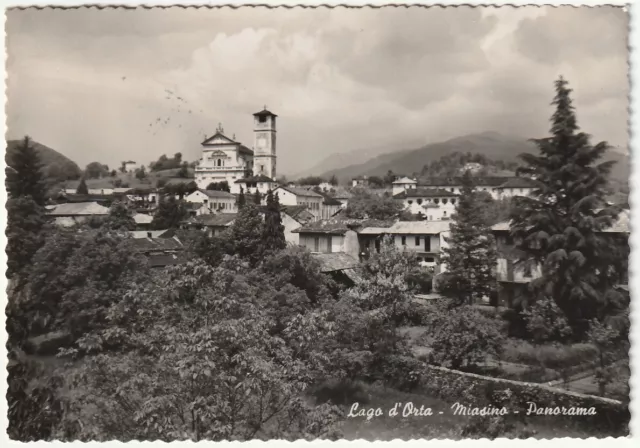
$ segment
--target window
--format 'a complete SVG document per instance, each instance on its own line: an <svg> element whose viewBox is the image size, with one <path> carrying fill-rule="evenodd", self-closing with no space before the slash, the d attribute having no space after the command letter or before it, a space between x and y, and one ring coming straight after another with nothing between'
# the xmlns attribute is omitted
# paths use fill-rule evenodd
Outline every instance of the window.
<svg viewBox="0 0 640 448"><path fill-rule="evenodd" d="M315 252L319 252L319 237L314 237L314 250Z"/></svg>
<svg viewBox="0 0 640 448"><path fill-rule="evenodd" d="M418 205L421 205L423 201L421 200L423 199L418 199L417 202Z"/></svg>
<svg viewBox="0 0 640 448"><path fill-rule="evenodd" d="M260 115L262 116L259 116L259 123L266 123L267 119L268 118L264 115Z"/></svg>
<svg viewBox="0 0 640 448"><path fill-rule="evenodd" d="M442 204L447 204L448 203L448 199L446 198L444 198L442 202L444 203Z"/></svg>
<svg viewBox="0 0 640 448"><path fill-rule="evenodd" d="M408 202L409 205L413 204L413 202L414 201L410 200Z"/></svg>
<svg viewBox="0 0 640 448"><path fill-rule="evenodd" d="M443 217L447 217L447 213L445 210L443 213Z"/></svg>
<svg viewBox="0 0 640 448"><path fill-rule="evenodd" d="M439 198L435 198L434 201L435 204L439 204L440 203L440 199Z"/></svg>
<svg viewBox="0 0 640 448"><path fill-rule="evenodd" d="M450 188L451 192L454 192L455 188L451 188L451 190Z"/></svg>
<svg viewBox="0 0 640 448"><path fill-rule="evenodd" d="M415 239L415 246L420 246L420 236L416 236Z"/></svg>
<svg viewBox="0 0 640 448"><path fill-rule="evenodd" d="M456 199L452 198L451 200L451 204L455 204L456 203Z"/></svg>
<svg viewBox="0 0 640 448"><path fill-rule="evenodd" d="M401 239L402 245L405 246L406 246L406 236L402 236Z"/></svg>
<svg viewBox="0 0 640 448"><path fill-rule="evenodd" d="M424 261L423 260L422 257L417 257L417 261L420 262Z"/></svg>
<svg viewBox="0 0 640 448"><path fill-rule="evenodd" d="M435 262L435 261L434 257L429 257L425 258L425 261L429 263L431 263Z"/></svg>
<svg viewBox="0 0 640 448"><path fill-rule="evenodd" d="M332 237L330 234L327 239L327 253L332 253Z"/></svg>
<svg viewBox="0 0 640 448"><path fill-rule="evenodd" d="M425 252L431 252L431 238L429 235L425 235Z"/></svg>

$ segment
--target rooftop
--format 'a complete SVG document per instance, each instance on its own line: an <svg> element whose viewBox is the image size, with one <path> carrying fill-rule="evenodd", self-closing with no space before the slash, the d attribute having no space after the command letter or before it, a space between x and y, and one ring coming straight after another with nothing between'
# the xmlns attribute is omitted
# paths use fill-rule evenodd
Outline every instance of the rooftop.
<svg viewBox="0 0 640 448"><path fill-rule="evenodd" d="M133 216L134 221L138 224L149 224L153 221L153 217L151 215L140 213L138 213Z"/></svg>
<svg viewBox="0 0 640 448"><path fill-rule="evenodd" d="M211 190L200 189L196 190L206 195L211 198L222 198L235 199L235 195L229 192L224 191L212 190Z"/></svg>
<svg viewBox="0 0 640 448"><path fill-rule="evenodd" d="M449 231L451 221L399 221L387 228L381 227L369 227L361 230L360 234L384 234L417 234L421 235L428 234L438 234Z"/></svg>
<svg viewBox="0 0 640 448"><path fill-rule="evenodd" d="M297 196L301 196L320 197L324 198L324 195L318 193L312 190L302 188L281 186L277 189L282 189L291 193Z"/></svg>
<svg viewBox="0 0 640 448"><path fill-rule="evenodd" d="M265 108L261 111L257 112L252 115L256 116L270 116L277 117L277 115L267 110L266 105Z"/></svg>
<svg viewBox="0 0 640 448"><path fill-rule="evenodd" d="M415 184L418 182L415 180L407 177L403 177L393 182L393 184Z"/></svg>
<svg viewBox="0 0 640 448"><path fill-rule="evenodd" d="M535 188L539 187L539 183L532 179L525 177L514 177L509 179L503 184L498 188Z"/></svg>
<svg viewBox="0 0 640 448"><path fill-rule="evenodd" d="M168 266L172 266L183 263L185 261L184 255L180 254L153 254L149 256L149 263L150 267L155 268L165 267Z"/></svg>
<svg viewBox="0 0 640 448"><path fill-rule="evenodd" d="M360 229L367 227L388 227L392 225L393 221L385 221L369 219L352 219L340 217L316 221L305 225L293 231L295 233L320 233L341 235L345 234L348 230L360 231Z"/></svg>
<svg viewBox="0 0 640 448"><path fill-rule="evenodd" d="M65 203L56 205L50 208L49 215L54 216L79 216L102 215L109 215L109 208L105 207L94 202L82 202L80 203Z"/></svg>
<svg viewBox="0 0 640 448"><path fill-rule="evenodd" d="M601 231L604 233L630 233L630 210L622 210L619 214L617 220L609 227ZM492 226L491 229L493 231L510 231L510 221L503 221Z"/></svg>
<svg viewBox="0 0 640 448"><path fill-rule="evenodd" d="M151 235L151 238L158 238L162 237L166 234L171 233L170 230L141 230L139 231L130 231L129 233L132 238L136 239L145 238L149 238L149 235Z"/></svg>
<svg viewBox="0 0 640 448"><path fill-rule="evenodd" d="M182 250L184 247L182 243L176 237L168 238L146 238L135 238L130 241L130 243L135 251L142 252L156 252L173 251Z"/></svg>
<svg viewBox="0 0 640 448"><path fill-rule="evenodd" d="M536 187L537 184L531 179L524 177L510 176L512 177L502 176L492 176L490 177L472 177L473 185L483 187L517 188L531 188ZM418 186L433 187L461 187L462 183L462 176L454 176L452 177L434 177L422 178L417 181ZM509 185L505 186L509 181Z"/></svg>
<svg viewBox="0 0 640 448"><path fill-rule="evenodd" d="M314 253L313 257L319 261L321 266L321 271L322 273L339 271L347 269L355 269L358 265L358 261L349 255L344 253L339 252L337 253Z"/></svg>
<svg viewBox="0 0 640 448"><path fill-rule="evenodd" d="M226 227L232 224L237 217L237 213L222 213L218 214L214 214L200 215L194 218L195 222L199 223L205 226L212 227Z"/></svg>

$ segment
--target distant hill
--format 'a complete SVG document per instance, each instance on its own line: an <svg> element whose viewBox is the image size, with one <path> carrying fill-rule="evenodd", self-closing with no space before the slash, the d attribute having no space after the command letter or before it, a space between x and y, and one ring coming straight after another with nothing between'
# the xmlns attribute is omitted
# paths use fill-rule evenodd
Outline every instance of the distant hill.
<svg viewBox="0 0 640 448"><path fill-rule="evenodd" d="M508 136L494 132L485 132L478 134L471 134L441 142L426 145L414 150L393 152L383 154L360 163L345 166L345 163L335 165L332 169L322 172L316 171L317 175L327 179L334 175L342 182L347 182L353 177L365 175L370 175L382 176L390 170L395 173L409 175L420 172L425 164L439 159L444 156L457 152L464 153L476 153L485 155L489 159L507 162L519 161L519 155L524 152L537 153L537 147L532 143L521 137ZM612 179L624 183L628 182L630 171L630 165L629 156L617 151L608 151L604 160L613 160L617 162L612 171Z"/></svg>
<svg viewBox="0 0 640 448"><path fill-rule="evenodd" d="M82 171L76 163L57 151L42 144L32 140L31 143L39 154L43 167L44 173L50 184L53 184L67 180L77 179L82 175ZM22 140L7 140L7 152L5 158L8 163L12 153L16 151L18 146Z"/></svg>

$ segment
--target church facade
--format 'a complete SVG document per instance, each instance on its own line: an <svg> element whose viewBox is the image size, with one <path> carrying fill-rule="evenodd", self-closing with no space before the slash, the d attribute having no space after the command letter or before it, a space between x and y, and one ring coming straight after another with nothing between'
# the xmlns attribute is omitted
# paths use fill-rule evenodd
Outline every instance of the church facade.
<svg viewBox="0 0 640 448"><path fill-rule="evenodd" d="M202 149L202 155L195 169L195 180L199 188L204 189L211 183L227 182L230 187L231 193L239 194L241 186L247 192L247 185L252 185L251 180L257 178L270 180L275 185L276 167L276 121L277 115L269 111L265 109L254 114L254 147L250 149L233 138L226 137L220 124L213 136L207 138L201 143Z"/></svg>

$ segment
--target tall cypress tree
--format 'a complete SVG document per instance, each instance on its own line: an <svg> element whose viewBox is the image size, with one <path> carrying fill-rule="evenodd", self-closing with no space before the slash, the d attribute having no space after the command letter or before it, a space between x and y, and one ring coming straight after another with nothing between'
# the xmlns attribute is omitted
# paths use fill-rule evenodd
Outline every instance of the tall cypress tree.
<svg viewBox="0 0 640 448"><path fill-rule="evenodd" d="M259 205L261 204L261 197L260 192L256 189L255 193L253 196L253 200L254 204Z"/></svg>
<svg viewBox="0 0 640 448"><path fill-rule="evenodd" d="M85 177L83 176L80 181L78 186L76 190L76 194L80 194L87 195L88 193L88 188L85 179Z"/></svg>
<svg viewBox="0 0 640 448"><path fill-rule="evenodd" d="M490 229L486 224L480 211L475 197L473 181L470 172L466 171L462 179L462 187L456 211L452 217L450 229L450 235L446 240L449 246L442 249L442 262L446 264L446 271L438 288L443 294L452 298L458 305L471 304L480 300L484 297L490 297L496 286L494 271L497 261L497 257L494 239Z"/></svg>
<svg viewBox="0 0 640 448"><path fill-rule="evenodd" d="M521 171L534 176L541 185L531 197L515 197L512 215L512 234L519 248L524 254L522 262L535 263L541 267L541 277L530 283L534 298L545 297L553 299L566 316L576 335L583 335L588 327L588 319L603 318L602 313L612 308L610 291L620 277L624 264L619 251L612 249L606 239L598 232L611 225L618 211L606 205L605 188L613 162L597 163L609 147L605 141L591 146L589 135L579 131L567 81L561 77L555 82L556 94L553 104L556 109L551 119L550 137L533 140L539 149L539 155L525 154L521 156L526 165Z"/></svg>
<svg viewBox="0 0 640 448"><path fill-rule="evenodd" d="M8 166L6 173L6 186L10 197L17 198L27 196L31 197L37 204L43 205L45 201L46 191L46 184L42 172L42 164L38 153L29 137L25 136L20 144L12 151L7 153L6 161Z"/></svg>
<svg viewBox="0 0 640 448"><path fill-rule="evenodd" d="M282 223L279 200L278 195L269 190L266 197L266 207L262 242L266 250L271 251L275 251L283 249L286 247L286 242L284 234L284 226Z"/></svg>
<svg viewBox="0 0 640 448"><path fill-rule="evenodd" d="M238 209L239 210L245 205L246 201L246 200L243 187L241 185L240 190L240 192L236 199L237 210Z"/></svg>

